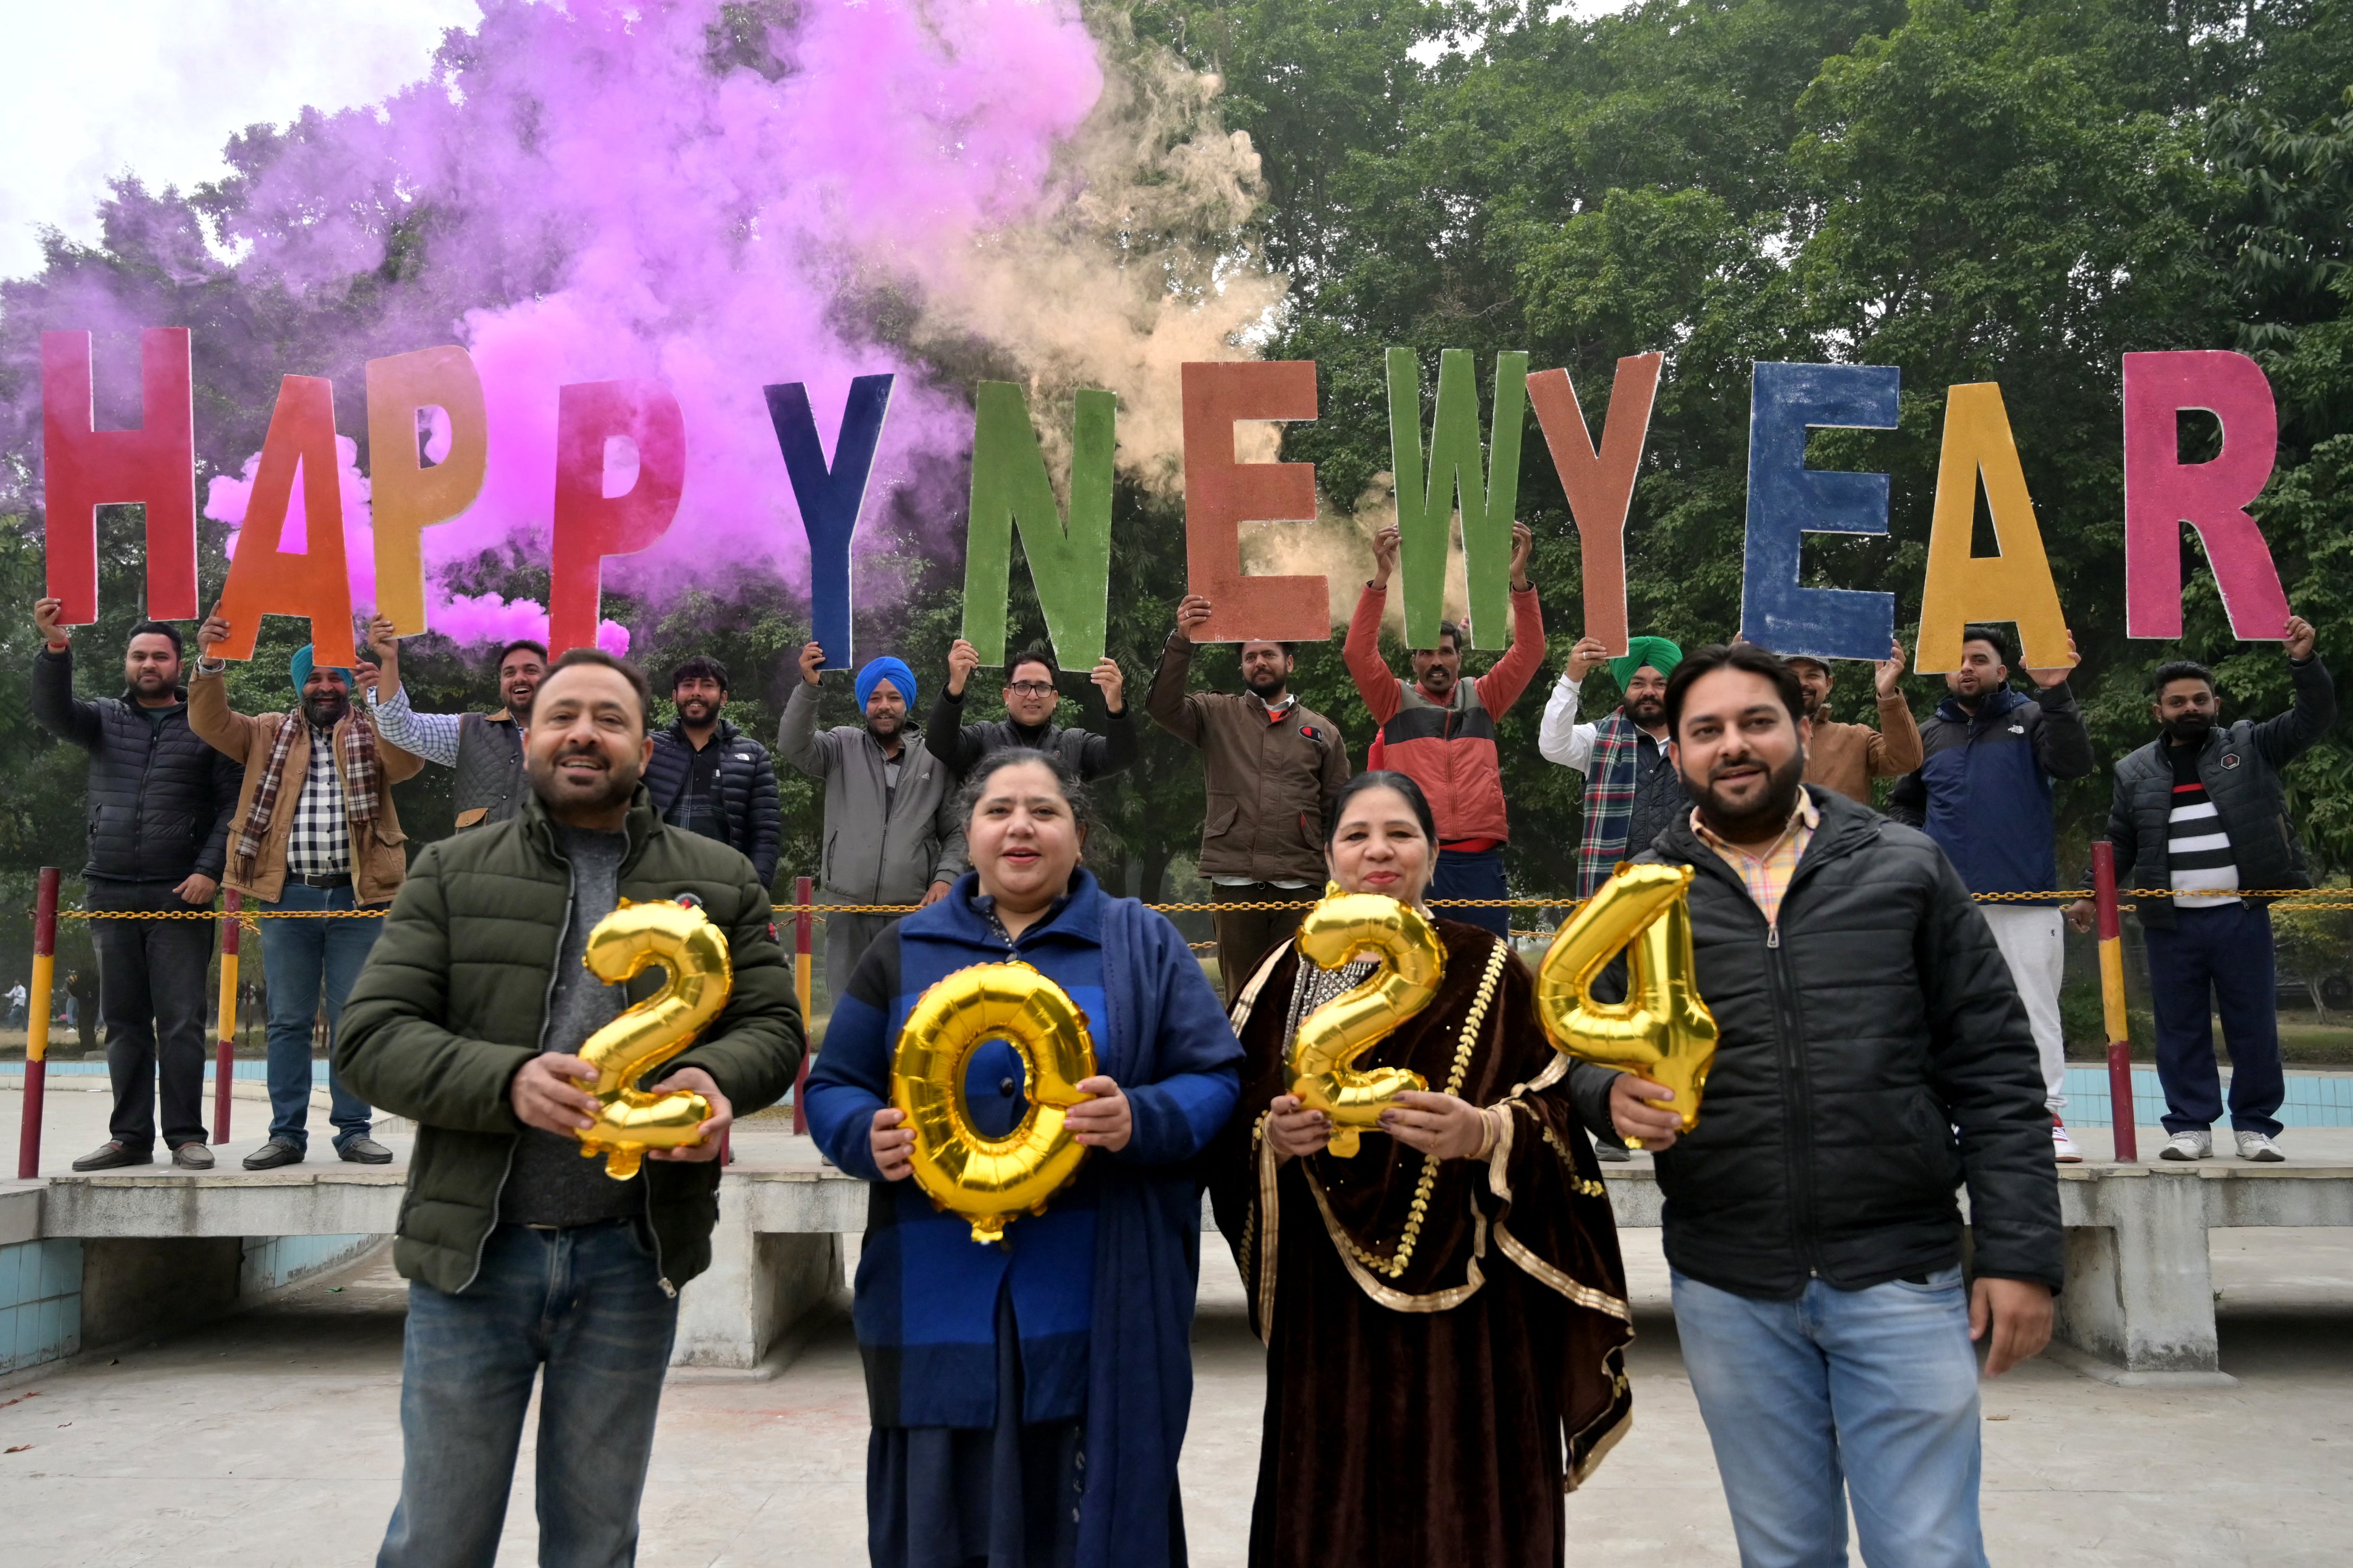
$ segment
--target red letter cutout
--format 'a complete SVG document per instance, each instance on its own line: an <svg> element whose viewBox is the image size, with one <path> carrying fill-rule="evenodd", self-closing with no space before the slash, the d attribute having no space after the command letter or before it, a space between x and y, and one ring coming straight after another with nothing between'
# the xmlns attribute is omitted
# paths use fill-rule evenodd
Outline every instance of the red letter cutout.
<svg viewBox="0 0 2353 1568"><path fill-rule="evenodd" d="M1575 519L1580 544L1586 636L1600 639L1613 657L1625 654L1629 646L1624 531L1664 355L1657 352L1619 359L1599 453L1596 453L1588 425L1565 368L1541 372L1528 377L1527 388Z"/></svg>
<svg viewBox="0 0 2353 1568"><path fill-rule="evenodd" d="M601 598L602 558L644 551L663 536L673 519L682 492L685 467L683 412L671 390L660 382L636 380L567 384L560 387L553 542L550 644L553 655L596 642ZM626 494L607 498L604 486L607 441L617 435L633 439L640 460L636 482Z"/></svg>
<svg viewBox="0 0 2353 1568"><path fill-rule="evenodd" d="M2242 640L2281 640L2290 611L2271 553L2247 506L2260 494L2274 466L2277 433L2276 405L2263 371L2249 357L2224 350L2126 353L2123 357L2124 448L2128 637L2176 638L2183 630L2179 523L2187 521L2198 533L2213 571L2235 637ZM2179 460L2176 414L2186 407L2211 412L2223 426L2222 450L2211 462L2186 465Z"/></svg>
<svg viewBox="0 0 2353 1568"><path fill-rule="evenodd" d="M1313 463L1239 463L1234 459L1233 425L1240 420L1312 420L1317 417L1316 372L1313 361L1186 363L1181 370L1189 592L1210 598L1214 614L1198 636L1198 641L1328 640L1331 635L1328 587L1324 577L1245 575L1240 559L1240 524L1249 521L1313 521L1316 514Z"/></svg>
<svg viewBox="0 0 2353 1568"><path fill-rule="evenodd" d="M82 626L97 619L97 542L95 508L103 503L141 503L145 508L147 615L160 620L192 620L198 613L190 331L185 328L151 328L142 331L142 425L138 430L96 431L90 334L86 331L43 332L41 339L47 595L64 600L61 623Z"/></svg>
<svg viewBox="0 0 2353 1568"><path fill-rule="evenodd" d="M331 381L322 378L286 374L267 435L247 514L216 612L230 623L230 636L214 650L218 658L245 660L252 656L264 614L308 616L315 659L322 666L352 667L357 663L340 492L339 468ZM280 548L298 468L301 477L305 549L294 554Z"/></svg>

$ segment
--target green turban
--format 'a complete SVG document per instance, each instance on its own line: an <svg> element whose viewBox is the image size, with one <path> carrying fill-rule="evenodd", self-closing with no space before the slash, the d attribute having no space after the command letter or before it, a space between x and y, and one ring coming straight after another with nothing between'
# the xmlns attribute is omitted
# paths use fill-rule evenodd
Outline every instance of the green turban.
<svg viewBox="0 0 2353 1568"><path fill-rule="evenodd" d="M1630 637L1627 655L1610 660L1609 668L1620 690L1624 691L1637 670L1646 666L1655 668L1663 676L1671 675L1683 657L1682 649L1674 643L1663 637L1645 636Z"/></svg>

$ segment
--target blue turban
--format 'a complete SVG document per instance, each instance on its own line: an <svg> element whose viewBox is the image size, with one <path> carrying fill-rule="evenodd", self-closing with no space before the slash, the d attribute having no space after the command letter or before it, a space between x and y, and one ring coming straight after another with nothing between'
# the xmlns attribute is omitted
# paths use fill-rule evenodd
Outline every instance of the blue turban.
<svg viewBox="0 0 2353 1568"><path fill-rule="evenodd" d="M305 645L292 656L290 668L294 688L298 693L304 688L313 670L314 654L311 645ZM354 689L356 684L353 673L350 668L342 667L328 667L343 675L347 689Z"/></svg>
<svg viewBox="0 0 2353 1568"><path fill-rule="evenodd" d="M886 656L871 660L857 674L853 684L859 708L864 709L877 685L887 679L893 685L912 712L916 703L917 687L912 669L905 662L896 657Z"/></svg>

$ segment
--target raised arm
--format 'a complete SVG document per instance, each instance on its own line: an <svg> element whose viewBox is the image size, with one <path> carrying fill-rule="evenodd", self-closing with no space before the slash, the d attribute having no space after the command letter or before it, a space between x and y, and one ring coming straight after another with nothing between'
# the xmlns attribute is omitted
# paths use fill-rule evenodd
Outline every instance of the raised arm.
<svg viewBox="0 0 2353 1568"><path fill-rule="evenodd" d="M1546 651L1542 614L1536 594L1525 572L1532 546L1532 532L1525 522L1513 523L1514 548L1512 561L1511 600L1514 625L1511 645L1503 658L1473 684L1482 705L1498 722L1538 674Z"/></svg>
<svg viewBox="0 0 2353 1568"><path fill-rule="evenodd" d="M1588 637L1577 643L1546 705L1539 727L1538 750L1546 760L1582 773L1588 768L1598 733L1595 724L1577 722L1582 682L1608 657L1605 645L1598 638Z"/></svg>
<svg viewBox="0 0 2353 1568"><path fill-rule="evenodd" d="M1924 763L1924 747L1915 719L1906 700L1899 693L1878 697L1879 725L1867 745L1868 773L1875 777L1894 777L1914 773Z"/></svg>
<svg viewBox="0 0 2353 1568"><path fill-rule="evenodd" d="M808 776L825 779L834 758L834 736L817 731L816 721L819 691L808 651L818 647L814 642L805 648L801 661L802 679L794 682L779 725L776 755Z"/></svg>
<svg viewBox="0 0 2353 1568"><path fill-rule="evenodd" d="M1080 760L1081 777L1090 779L1127 770L1140 755L1140 739L1135 729L1133 709L1124 697L1124 674L1116 661L1108 657L1097 663L1090 681L1103 692L1105 711L1103 731L1087 735Z"/></svg>
<svg viewBox="0 0 2353 1568"><path fill-rule="evenodd" d="M1188 595L1180 603L1177 626L1166 642L1145 698L1145 710L1156 724L1187 744L1198 748L1203 744L1204 728L1199 703L1186 691L1195 647L1190 635L1209 617L1209 602L1202 595Z"/></svg>
<svg viewBox="0 0 2353 1568"><path fill-rule="evenodd" d="M2259 752L2275 767L2284 766L2315 744L2335 722L2337 711L2332 679L2316 650L2313 628L2299 617L2290 619L2286 647L2295 697L2290 710L2254 726L2253 739Z"/></svg>
<svg viewBox="0 0 2353 1568"><path fill-rule="evenodd" d="M1344 646L1344 662L1376 723L1385 723L1402 705L1402 684L1381 658L1378 646L1379 627L1386 607L1386 576L1366 583L1350 621Z"/></svg>
<svg viewBox="0 0 2353 1568"><path fill-rule="evenodd" d="M51 642L36 654L32 672L30 707L35 721L43 730L86 749L97 745L103 730L95 704L73 696L73 665L70 643L60 647Z"/></svg>
<svg viewBox="0 0 2353 1568"><path fill-rule="evenodd" d="M463 717L450 714L418 714L410 707L405 687L396 685L388 698L381 695L385 682L382 679L367 699L370 714L380 738L424 760L445 767L456 765Z"/></svg>

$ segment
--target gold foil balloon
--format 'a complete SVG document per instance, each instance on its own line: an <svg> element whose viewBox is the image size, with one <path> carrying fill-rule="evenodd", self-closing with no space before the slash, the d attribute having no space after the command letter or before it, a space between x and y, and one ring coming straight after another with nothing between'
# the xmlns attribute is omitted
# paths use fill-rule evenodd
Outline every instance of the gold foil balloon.
<svg viewBox="0 0 2353 1568"><path fill-rule="evenodd" d="M1325 970L1365 958L1377 959L1380 966L1365 982L1314 1010L1299 1026L1291 1052L1292 1092L1305 1107L1324 1110L1333 1128L1327 1147L1335 1156L1352 1157L1359 1151L1361 1131L1377 1127L1381 1112L1402 1092L1426 1089L1424 1077L1401 1067L1355 1070L1350 1064L1430 1003L1444 972L1445 944L1430 921L1413 909L1382 894L1344 894L1336 884L1327 884L1325 897L1303 920L1295 940L1302 955Z"/></svg>
<svg viewBox="0 0 2353 1568"><path fill-rule="evenodd" d="M1704 1085L1717 1046L1718 1026L1697 992L1686 894L1694 871L1689 867L1627 863L1577 909L1557 934L1538 972L1535 1001L1551 1041L1562 1053L1601 1065L1631 1070L1674 1091L1673 1101L1648 1103L1679 1113L1685 1131L1696 1125ZM1589 994L1594 979L1621 949L1630 958L1626 1002L1597 1003Z"/></svg>
<svg viewBox="0 0 2353 1568"><path fill-rule="evenodd" d="M583 1156L607 1155L607 1174L624 1181L638 1172L645 1149L694 1146L702 1142L701 1125L711 1114L704 1096L686 1089L659 1096L634 1087L640 1079L686 1049L700 1031L723 1009L732 991L732 963L726 937L700 909L668 901L624 902L590 931L583 964L608 984L627 984L649 964L661 964L669 973L664 987L595 1032L577 1053L599 1073L592 1090L601 1104L596 1123L581 1133Z"/></svg>
<svg viewBox="0 0 2353 1568"><path fill-rule="evenodd" d="M1087 1018L1060 986L1026 963L1008 962L966 967L936 982L916 1002L900 1035L893 1064L892 1100L916 1135L912 1155L914 1179L938 1207L967 1218L976 1243L999 1242L1007 1223L1021 1213L1043 1214L1049 1199L1073 1176L1088 1152L1065 1127L1065 1110L1093 1097L1075 1087L1097 1070ZM1004 1040L1020 1056L1025 1070L1028 1108L1024 1119L1002 1139L985 1138L974 1125L965 1093L965 1076L974 1050L992 1040Z"/></svg>

